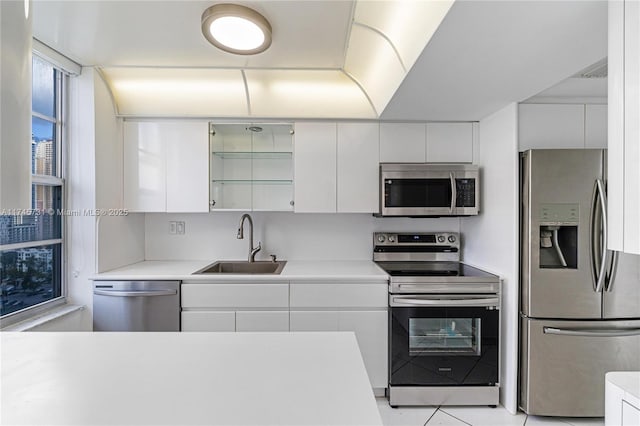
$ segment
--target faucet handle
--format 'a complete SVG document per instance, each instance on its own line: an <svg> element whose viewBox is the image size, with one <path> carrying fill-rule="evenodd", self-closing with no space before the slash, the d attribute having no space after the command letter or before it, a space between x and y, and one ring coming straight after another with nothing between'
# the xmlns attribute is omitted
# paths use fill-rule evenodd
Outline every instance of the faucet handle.
<svg viewBox="0 0 640 426"><path fill-rule="evenodd" d="M271 260L271 262L274 262L275 264L276 260L276 254L270 254Z"/></svg>

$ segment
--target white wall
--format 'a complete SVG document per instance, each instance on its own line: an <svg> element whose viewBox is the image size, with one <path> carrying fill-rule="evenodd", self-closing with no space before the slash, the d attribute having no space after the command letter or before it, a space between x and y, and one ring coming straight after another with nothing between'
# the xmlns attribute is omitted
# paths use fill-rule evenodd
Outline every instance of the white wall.
<svg viewBox="0 0 640 426"><path fill-rule="evenodd" d="M81 211L95 208L95 125L93 88L94 84L94 73L92 69L85 68L80 76L70 79L68 128L69 132L67 164L67 206L69 210ZM92 295L89 277L94 273L95 259L95 217L82 215L66 217L66 249L67 255L66 272L68 299L70 303L88 307L81 312L80 329L91 329L92 317ZM47 324L49 328L65 330L66 322L62 319Z"/></svg>
<svg viewBox="0 0 640 426"><path fill-rule="evenodd" d="M369 214L305 214L285 212L251 212L254 222L254 246L261 240L263 248L255 258L260 259L269 259L269 254L275 254L282 260L372 260L372 232L377 231L407 231L418 232L443 231L460 232L460 218L419 219L403 218L376 218ZM145 260L197 259L202 260L231 259L246 259L249 250L248 224L245 223L245 238L241 241L235 237L242 212L216 212L208 214L146 214L145 227L146 238L145 249ZM185 235L169 235L169 221L186 221L186 231Z"/></svg>
<svg viewBox="0 0 640 426"><path fill-rule="evenodd" d="M95 139L95 171L96 177L95 186L96 208L108 211L117 210L123 208L123 126L122 119L117 118L113 99L107 85L98 73L94 72ZM132 214L125 216L107 215L97 218L97 260L96 271L101 272L144 260L144 214Z"/></svg>
<svg viewBox="0 0 640 426"><path fill-rule="evenodd" d="M464 236L464 258L465 262L496 274L503 278L501 319L501 405L514 414L517 410L518 333L519 279L519 218L518 198L519 167L517 117L517 105L513 103L480 121L480 137L478 163L481 168L481 215L461 220L461 231Z"/></svg>

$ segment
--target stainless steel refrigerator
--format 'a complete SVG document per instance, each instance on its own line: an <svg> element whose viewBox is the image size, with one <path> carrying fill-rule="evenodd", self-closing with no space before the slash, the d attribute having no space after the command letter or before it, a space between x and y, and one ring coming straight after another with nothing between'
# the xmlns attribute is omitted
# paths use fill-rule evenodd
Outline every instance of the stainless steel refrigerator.
<svg viewBox="0 0 640 426"><path fill-rule="evenodd" d="M529 414L551 416L599 417L604 415L605 372L613 371L640 370L640 257L606 250L606 150L531 150L524 152L521 161L521 214L520 370L519 381L521 409Z"/></svg>

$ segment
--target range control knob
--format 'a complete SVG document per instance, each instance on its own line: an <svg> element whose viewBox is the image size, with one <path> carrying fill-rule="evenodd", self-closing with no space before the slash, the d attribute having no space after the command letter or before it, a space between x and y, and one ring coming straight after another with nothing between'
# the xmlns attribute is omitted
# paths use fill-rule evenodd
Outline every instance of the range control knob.
<svg viewBox="0 0 640 426"><path fill-rule="evenodd" d="M437 241L441 243L445 242L445 237L442 235L438 235L437 240Z"/></svg>
<svg viewBox="0 0 640 426"><path fill-rule="evenodd" d="M452 235L451 234L448 238L448 240L450 243L454 243L456 241L456 237Z"/></svg>
<svg viewBox="0 0 640 426"><path fill-rule="evenodd" d="M395 236L393 235L389 235L388 237L388 241L392 243L395 242Z"/></svg>
<svg viewBox="0 0 640 426"><path fill-rule="evenodd" d="M383 234L379 235L378 234L377 240L381 243L383 243L384 242L386 238L385 239L385 235L381 235Z"/></svg>

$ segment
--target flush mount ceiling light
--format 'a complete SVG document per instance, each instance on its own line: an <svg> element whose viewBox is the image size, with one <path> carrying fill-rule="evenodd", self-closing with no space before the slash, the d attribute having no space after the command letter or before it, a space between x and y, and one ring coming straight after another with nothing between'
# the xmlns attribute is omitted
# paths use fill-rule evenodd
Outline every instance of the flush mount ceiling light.
<svg viewBox="0 0 640 426"><path fill-rule="evenodd" d="M233 4L218 4L205 9L201 20L203 33L206 39L215 46L225 51L236 54L249 55L264 52L271 44L271 25L263 16L254 10L244 6Z"/></svg>

